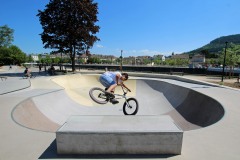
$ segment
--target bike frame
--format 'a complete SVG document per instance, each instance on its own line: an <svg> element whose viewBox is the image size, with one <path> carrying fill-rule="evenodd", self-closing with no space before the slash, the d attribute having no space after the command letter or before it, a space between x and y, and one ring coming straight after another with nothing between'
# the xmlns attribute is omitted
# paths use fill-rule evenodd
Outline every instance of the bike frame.
<svg viewBox="0 0 240 160"><path fill-rule="evenodd" d="M115 99L123 99L124 97L126 104L127 102L128 107L129 106L129 102L128 104L126 93L127 95L128 91L125 91L124 87L122 85L121 87L123 91L123 94L113 94L115 97ZM116 98L116 96L117 96L117 97Z"/></svg>

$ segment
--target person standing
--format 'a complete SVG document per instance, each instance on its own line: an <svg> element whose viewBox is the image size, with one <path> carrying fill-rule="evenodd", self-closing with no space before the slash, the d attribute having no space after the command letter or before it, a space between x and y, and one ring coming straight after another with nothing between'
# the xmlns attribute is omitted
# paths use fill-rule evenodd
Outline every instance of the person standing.
<svg viewBox="0 0 240 160"><path fill-rule="evenodd" d="M40 63L39 66L39 72L41 72L42 65Z"/></svg>

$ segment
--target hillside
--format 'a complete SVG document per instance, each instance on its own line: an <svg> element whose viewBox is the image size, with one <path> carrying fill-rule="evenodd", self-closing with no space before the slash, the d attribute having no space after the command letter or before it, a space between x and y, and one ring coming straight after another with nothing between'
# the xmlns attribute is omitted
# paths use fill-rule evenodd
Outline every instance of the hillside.
<svg viewBox="0 0 240 160"><path fill-rule="evenodd" d="M232 43L240 45L240 34L234 34L236 35L223 36L216 39L212 41L208 44L200 48L193 50L189 52L186 52L189 54L200 53L204 50L208 52L210 54L215 54L221 52L222 50L225 46L225 42Z"/></svg>

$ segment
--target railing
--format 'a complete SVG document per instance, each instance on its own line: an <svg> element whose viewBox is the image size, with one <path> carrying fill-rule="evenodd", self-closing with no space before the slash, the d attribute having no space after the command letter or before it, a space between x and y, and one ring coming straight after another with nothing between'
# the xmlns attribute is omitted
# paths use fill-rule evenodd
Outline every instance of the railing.
<svg viewBox="0 0 240 160"><path fill-rule="evenodd" d="M180 72L186 74L206 74L206 69L200 68L196 68L178 67L170 67L152 66L138 66L124 65L123 67L123 71L130 72L149 72L156 73L169 74L172 72ZM110 71L114 71L118 70L120 71L119 65L107 65L89 64L84 64L82 65L77 65L75 66L76 70L82 69L99 70L105 70L106 68ZM67 69L71 69L71 65L64 65Z"/></svg>
<svg viewBox="0 0 240 160"><path fill-rule="evenodd" d="M207 75L222 75L222 68L198 68L178 67L174 67L166 66L168 67L162 66L137 66L127 65L123 65L123 71L130 72L144 72L157 73L166 74L175 73L188 74ZM76 70L84 69L93 70L106 70L106 68L110 71L120 71L119 65L110 65L92 64L83 64L79 65L75 65ZM240 68L235 68L234 71L234 76L238 76L240 73ZM67 69L71 69L72 66L70 65L64 65ZM227 69L226 67L225 73L228 73L229 71L228 67Z"/></svg>

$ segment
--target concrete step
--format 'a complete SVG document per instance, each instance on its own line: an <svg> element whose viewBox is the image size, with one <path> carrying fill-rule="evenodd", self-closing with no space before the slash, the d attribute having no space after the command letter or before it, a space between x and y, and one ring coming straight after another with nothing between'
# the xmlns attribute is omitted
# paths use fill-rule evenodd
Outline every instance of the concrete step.
<svg viewBox="0 0 240 160"><path fill-rule="evenodd" d="M183 137L183 131L178 127L174 123L172 119L168 116L71 116L63 126L56 132L57 150L59 154L181 154L182 143Z"/></svg>

